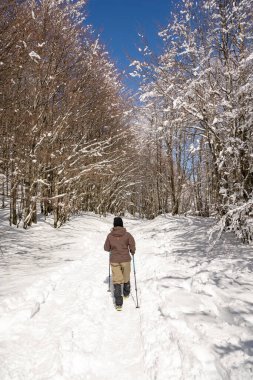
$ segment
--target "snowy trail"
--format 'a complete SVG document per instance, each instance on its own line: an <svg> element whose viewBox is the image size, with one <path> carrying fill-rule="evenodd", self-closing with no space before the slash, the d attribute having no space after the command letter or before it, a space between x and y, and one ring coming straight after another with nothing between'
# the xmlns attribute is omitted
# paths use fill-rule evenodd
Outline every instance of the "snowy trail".
<svg viewBox="0 0 253 380"><path fill-rule="evenodd" d="M135 236L137 243L136 266L141 309L135 309L134 279L132 274L132 297L124 301L123 312L117 312L113 306L112 294L108 292L108 255L103 250L103 243L112 223L112 217L100 218L91 214L75 218L60 230L55 230L46 224L39 224L29 231L17 231L18 243L15 239L15 230L9 230L6 226L7 236L2 246L11 253L3 258L0 274L6 281L0 283L0 380L105 380L119 378L127 380L251 380L253 376L253 262L252 247L242 245L231 234L225 235L217 244L208 243L208 231L212 223L205 219L160 217L152 221L141 221L125 217L125 226ZM15 254L15 248L28 253L21 257Z"/></svg>
<svg viewBox="0 0 253 380"><path fill-rule="evenodd" d="M44 303L40 305L33 317L21 324L17 324L11 329L12 335L4 345L0 344L1 363L0 374L0 379L56 379L81 380L85 379L100 380L107 380L120 376L122 380L133 378L140 380L146 379L143 361L143 354L140 332L140 316L131 297L125 301L123 312L118 312L114 309L111 293L107 292L108 286L107 280L108 260L108 255L102 251L102 247L95 243L103 241L108 230L108 226L106 224L103 232L90 232L90 240L86 234L85 241L89 248L86 252L83 259L59 281ZM80 230L79 245L83 246L82 235Z"/></svg>

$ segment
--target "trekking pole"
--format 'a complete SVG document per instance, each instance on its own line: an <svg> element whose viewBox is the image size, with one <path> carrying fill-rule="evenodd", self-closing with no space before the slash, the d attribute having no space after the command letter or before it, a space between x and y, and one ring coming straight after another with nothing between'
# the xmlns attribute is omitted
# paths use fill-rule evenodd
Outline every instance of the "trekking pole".
<svg viewBox="0 0 253 380"><path fill-rule="evenodd" d="M4 255L1 245L0 246L0 250L2 255Z"/></svg>
<svg viewBox="0 0 253 380"><path fill-rule="evenodd" d="M108 292L112 291L110 289L110 276L111 278L110 271L110 253L109 256L109 275L108 288L107 292Z"/></svg>
<svg viewBox="0 0 253 380"><path fill-rule="evenodd" d="M134 271L135 285L136 296L137 304L136 308L139 308L138 300L137 289L136 274L135 266L134 255L132 255L133 259L133 267Z"/></svg>

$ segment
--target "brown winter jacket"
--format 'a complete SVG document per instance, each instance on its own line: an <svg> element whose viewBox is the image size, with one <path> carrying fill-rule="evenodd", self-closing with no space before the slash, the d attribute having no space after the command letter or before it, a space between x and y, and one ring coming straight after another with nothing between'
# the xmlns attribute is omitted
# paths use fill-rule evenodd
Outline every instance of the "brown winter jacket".
<svg viewBox="0 0 253 380"><path fill-rule="evenodd" d="M110 263L116 263L127 262L131 261L131 257L129 251L133 254L135 253L135 241L132 235L128 232L122 227L118 226L113 228L111 232L108 235L104 245L104 250L110 252L111 252L110 259Z"/></svg>

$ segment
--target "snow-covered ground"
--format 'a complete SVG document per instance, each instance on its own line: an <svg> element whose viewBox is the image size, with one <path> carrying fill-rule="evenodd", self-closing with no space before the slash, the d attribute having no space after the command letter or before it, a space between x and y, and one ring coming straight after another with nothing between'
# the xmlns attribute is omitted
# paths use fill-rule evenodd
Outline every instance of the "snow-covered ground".
<svg viewBox="0 0 253 380"><path fill-rule="evenodd" d="M7 217L1 217L0 245L0 380L110 380L114 379L131 380L216 380L220 379L243 380L253 379L253 258L252 247L242 245L230 234L226 234L216 243L208 240L211 221L199 218L161 216L152 221L143 221L131 218L124 218L125 225L137 240L137 252L135 258L140 309L136 309L135 290L132 286L132 296L124 302L123 311L119 313L114 309L112 295L108 291L108 255L103 250L103 244L112 224L113 217L101 218L91 213L74 218L59 230L54 230L48 221L42 221L28 230L8 228Z"/></svg>

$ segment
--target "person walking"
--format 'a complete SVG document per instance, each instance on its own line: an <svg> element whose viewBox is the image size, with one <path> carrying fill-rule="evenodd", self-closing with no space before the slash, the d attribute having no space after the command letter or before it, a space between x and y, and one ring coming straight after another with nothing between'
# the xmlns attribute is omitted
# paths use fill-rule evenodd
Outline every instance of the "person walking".
<svg viewBox="0 0 253 380"><path fill-rule="evenodd" d="M121 310L123 304L122 289L123 284L123 296L128 297L130 293L130 279L131 263L131 259L130 252L133 256L136 250L135 241L133 237L123 226L123 221L121 217L114 217L113 227L111 231L108 235L105 242L104 246L104 250L110 253L110 262L112 273L112 278L114 289L114 293L115 303L116 309Z"/></svg>

